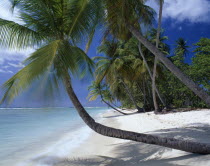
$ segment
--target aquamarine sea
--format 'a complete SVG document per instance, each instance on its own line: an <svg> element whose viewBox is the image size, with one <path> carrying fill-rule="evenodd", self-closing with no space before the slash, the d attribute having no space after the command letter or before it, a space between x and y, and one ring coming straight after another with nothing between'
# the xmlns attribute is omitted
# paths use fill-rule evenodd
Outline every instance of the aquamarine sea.
<svg viewBox="0 0 210 166"><path fill-rule="evenodd" d="M84 123L78 115L74 108L6 108L0 108L0 166L49 166L54 163L51 163L50 157L70 157L69 154L77 147L83 142L87 139L91 131ZM100 115L108 110L108 108L86 108L89 113L96 119L101 120Z"/></svg>

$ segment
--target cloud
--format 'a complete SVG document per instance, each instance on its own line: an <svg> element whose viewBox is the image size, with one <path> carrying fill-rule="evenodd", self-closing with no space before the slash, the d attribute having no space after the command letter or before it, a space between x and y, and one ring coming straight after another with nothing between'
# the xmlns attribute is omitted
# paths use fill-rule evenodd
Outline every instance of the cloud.
<svg viewBox="0 0 210 166"><path fill-rule="evenodd" d="M165 0L163 14L163 19L165 19L169 18L177 21L178 22L188 21L192 23L205 22L210 22L210 16L209 18L210 12L210 1L208 0ZM155 9L157 12L158 10L158 5L152 0L151 0L146 4L148 5Z"/></svg>
<svg viewBox="0 0 210 166"><path fill-rule="evenodd" d="M0 50L0 65L2 65L6 62L9 63L7 62L16 61L14 62L18 64L15 65L17 65L22 61L28 57L34 50L32 49L28 49L20 51L5 50L1 49L3 50ZM15 63L12 63L9 65L12 66L11 64L13 64ZM14 68L15 66L13 65L13 66ZM8 64L7 65L8 67Z"/></svg>
<svg viewBox="0 0 210 166"><path fill-rule="evenodd" d="M0 14L0 18L1 18L13 21L20 23L22 23L18 18L19 14L18 10L14 10L12 14L11 6L11 2L10 4L9 0L1 0L0 5L0 12L1 10Z"/></svg>
<svg viewBox="0 0 210 166"><path fill-rule="evenodd" d="M9 50L0 48L0 65L1 69L6 69L10 67L20 68L24 67L20 62L27 58L34 50L35 49L26 49L19 51ZM9 0L0 0L0 18L1 18L17 22L17 23L22 24L23 22L18 19L19 14L18 10L14 10L13 14L11 8L11 4ZM11 63L11 61L13 62L15 63ZM3 65L5 66L2 66Z"/></svg>
<svg viewBox="0 0 210 166"><path fill-rule="evenodd" d="M0 69L0 73L14 73L10 70L6 70Z"/></svg>
<svg viewBox="0 0 210 166"><path fill-rule="evenodd" d="M17 63L12 63L8 62L8 66L9 65L16 68L21 68L26 67L21 63L19 63L15 64Z"/></svg>
<svg viewBox="0 0 210 166"><path fill-rule="evenodd" d="M7 69L11 66L5 65L7 66L3 66L2 69Z"/></svg>
<svg viewBox="0 0 210 166"><path fill-rule="evenodd" d="M178 30L182 31L182 26L179 26Z"/></svg>

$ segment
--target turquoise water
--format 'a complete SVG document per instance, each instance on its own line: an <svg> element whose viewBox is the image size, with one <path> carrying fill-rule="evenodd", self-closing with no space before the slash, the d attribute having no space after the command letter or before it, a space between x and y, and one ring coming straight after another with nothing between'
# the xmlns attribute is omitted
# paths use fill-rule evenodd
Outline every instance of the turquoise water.
<svg viewBox="0 0 210 166"><path fill-rule="evenodd" d="M58 157L64 157L70 154L70 152L86 139L87 139L91 131L84 123L80 118L77 113L75 109L71 108L14 108L10 108L6 109L0 108L0 166L27 166L31 165L36 166L47 165L42 162L46 162L47 158L51 156ZM96 119L100 117L100 114L105 112L108 108L87 108L87 111Z"/></svg>

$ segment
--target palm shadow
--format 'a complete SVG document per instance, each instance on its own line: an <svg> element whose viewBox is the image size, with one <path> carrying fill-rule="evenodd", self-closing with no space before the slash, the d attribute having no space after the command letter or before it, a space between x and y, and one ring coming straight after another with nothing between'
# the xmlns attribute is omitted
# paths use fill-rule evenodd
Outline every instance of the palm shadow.
<svg viewBox="0 0 210 166"><path fill-rule="evenodd" d="M206 163L202 166L210 164L210 155L203 155L195 154L173 150L169 148L162 147L154 145L150 145L136 142L128 141L123 142L125 143L114 144L110 144L113 148L111 156L92 156L84 158L58 158L53 156L42 159L45 165L62 166L173 166L177 165L184 166L190 166L203 165L199 163ZM192 124L192 126L188 127L159 130L153 131L152 134L161 136L172 137L176 137L180 139L188 139L199 142L210 143L210 126L207 124ZM179 152L174 154L174 151ZM40 161L40 159L35 159Z"/></svg>

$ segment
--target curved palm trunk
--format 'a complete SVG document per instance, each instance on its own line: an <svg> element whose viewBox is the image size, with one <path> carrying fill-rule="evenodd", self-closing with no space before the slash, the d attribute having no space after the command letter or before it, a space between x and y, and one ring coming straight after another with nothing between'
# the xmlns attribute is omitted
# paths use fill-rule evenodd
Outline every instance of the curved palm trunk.
<svg viewBox="0 0 210 166"><path fill-rule="evenodd" d="M153 76L150 69L146 59L142 51L141 47L141 43L140 42L138 46L139 52L146 66L148 72L151 79L152 80L153 80ZM157 94L160 100L165 107L166 105L160 94L158 89L157 88L155 83L154 86L154 87Z"/></svg>
<svg viewBox="0 0 210 166"><path fill-rule="evenodd" d="M89 115L81 104L73 90L72 85L71 87L70 77L71 76L67 75L63 79L65 87L67 91L69 97L80 116L83 120L91 129L100 134L105 136L123 139L150 144L158 145L166 147L194 153L206 154L210 154L210 145L208 144L192 142L193 141L188 141L180 140L172 138L167 138L145 134L144 134L133 132L108 127L98 123Z"/></svg>
<svg viewBox="0 0 210 166"><path fill-rule="evenodd" d="M119 106L118 106L113 102L110 103L113 105L118 109L121 109ZM124 109L122 109L122 110L123 110Z"/></svg>
<svg viewBox="0 0 210 166"><path fill-rule="evenodd" d="M125 113L124 113L117 109L107 102L102 98L102 101L108 105L110 107L116 111L124 115L128 115Z"/></svg>
<svg viewBox="0 0 210 166"><path fill-rule="evenodd" d="M143 109L138 106L134 98L134 97L130 91L128 87L122 79L120 77L121 82L122 82L124 87L125 87L126 92L128 93L129 97L135 106L139 113L140 112L145 112Z"/></svg>
<svg viewBox="0 0 210 166"><path fill-rule="evenodd" d="M158 110L158 106L157 102L155 89L156 83L156 76L157 68L158 58L155 54L154 66L153 70L152 85L153 101L154 102L155 112L159 111ZM160 6L159 13L158 26L156 40L156 47L158 50L159 40L161 28L162 17L163 5L163 0L160 0Z"/></svg>
<svg viewBox="0 0 210 166"><path fill-rule="evenodd" d="M128 115L127 114L122 112L114 107L112 105L105 101L101 92L101 89L99 87L99 91L102 101L110 107L116 111L124 115Z"/></svg>
<svg viewBox="0 0 210 166"><path fill-rule="evenodd" d="M128 24L127 25L127 26L130 31L142 44L156 56L176 77L190 89L197 95L209 106L210 106L210 97L205 91L205 90L200 87L194 82L190 79L177 67L160 51L152 44L145 38L144 37L139 31L132 26Z"/></svg>
<svg viewBox="0 0 210 166"><path fill-rule="evenodd" d="M112 101L111 104L112 104L118 109L125 110L127 109L121 108L114 103Z"/></svg>

